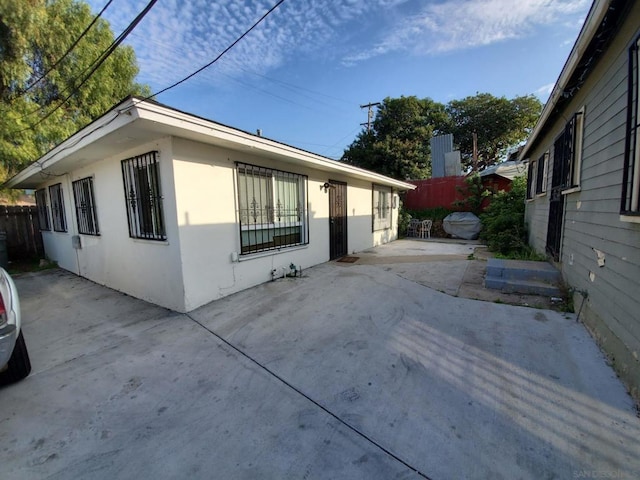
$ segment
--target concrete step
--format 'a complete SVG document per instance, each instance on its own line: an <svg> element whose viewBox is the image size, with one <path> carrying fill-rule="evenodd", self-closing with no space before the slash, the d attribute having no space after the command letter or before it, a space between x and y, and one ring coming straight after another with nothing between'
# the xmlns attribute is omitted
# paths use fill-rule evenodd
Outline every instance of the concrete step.
<svg viewBox="0 0 640 480"><path fill-rule="evenodd" d="M508 279L511 280L536 280L551 283L560 283L561 279L560 273L550 264L547 262L512 260L490 258L487 264L487 277Z"/></svg>
<svg viewBox="0 0 640 480"><path fill-rule="evenodd" d="M546 296L561 296L561 292L558 286L554 284L539 280L506 279L501 277L496 277L487 275L485 279L485 288L500 290L505 293L516 293L537 295Z"/></svg>

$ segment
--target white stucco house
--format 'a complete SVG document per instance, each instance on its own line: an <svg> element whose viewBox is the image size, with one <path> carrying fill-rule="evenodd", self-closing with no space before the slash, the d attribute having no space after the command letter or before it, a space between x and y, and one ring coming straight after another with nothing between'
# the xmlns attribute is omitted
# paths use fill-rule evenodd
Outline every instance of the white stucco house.
<svg viewBox="0 0 640 480"><path fill-rule="evenodd" d="M47 257L66 270L128 294L180 312L189 311L211 301L270 280L274 269L279 273L292 264L302 269L394 240L397 236L398 192L415 188L410 184L352 166L161 105L153 101L130 97L47 153L6 183L8 187L35 189L41 227Z"/></svg>

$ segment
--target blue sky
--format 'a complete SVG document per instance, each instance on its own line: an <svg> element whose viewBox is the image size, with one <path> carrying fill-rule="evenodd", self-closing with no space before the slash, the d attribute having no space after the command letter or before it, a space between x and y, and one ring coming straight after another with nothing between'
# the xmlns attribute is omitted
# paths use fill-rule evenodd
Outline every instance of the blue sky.
<svg viewBox="0 0 640 480"><path fill-rule="evenodd" d="M590 6L591 0L287 0L217 63L189 81L159 96L157 100L170 106L251 132L261 129L266 137L337 159L356 136L366 118L366 111L358 106L390 97L417 95L444 103L481 92L510 98L517 95L536 94L545 102L577 37ZM126 41L135 49L140 68L138 81L149 84L155 93L212 60L275 4L277 0L159 0ZM143 9L148 0L114 0L104 14L116 35ZM96 14L108 0L88 0Z"/></svg>

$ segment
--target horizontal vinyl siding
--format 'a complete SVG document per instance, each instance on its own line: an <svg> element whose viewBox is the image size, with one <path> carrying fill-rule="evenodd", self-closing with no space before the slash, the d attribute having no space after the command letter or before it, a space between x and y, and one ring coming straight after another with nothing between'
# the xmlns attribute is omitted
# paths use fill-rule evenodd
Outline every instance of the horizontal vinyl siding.
<svg viewBox="0 0 640 480"><path fill-rule="evenodd" d="M636 4L620 31L618 38L613 41L571 103L561 114L553 119L547 134L539 138L529 158L536 159L547 149L551 150L554 140L574 113L584 106L585 114L580 190L566 195L560 264L565 280L574 290L589 293L584 308L594 313L625 346L631 355L640 352L640 224L621 222L619 212L621 197L627 114L628 62L628 47L640 28L640 6ZM548 217L548 197L541 197L527 203L526 219L530 224L530 243L538 252L544 252ZM604 253L605 265L599 266L595 249ZM549 192L553 158L551 151L547 182Z"/></svg>
<svg viewBox="0 0 640 480"><path fill-rule="evenodd" d="M583 88L584 95L581 104L586 106L581 178L581 191L568 195L565 212L562 258L562 269L567 282L576 289L588 292L588 305L607 325L610 330L632 351L640 351L640 242L640 226L619 221L619 214L626 129L627 105L627 40L614 43ZM595 248L605 255L605 266L599 267Z"/></svg>

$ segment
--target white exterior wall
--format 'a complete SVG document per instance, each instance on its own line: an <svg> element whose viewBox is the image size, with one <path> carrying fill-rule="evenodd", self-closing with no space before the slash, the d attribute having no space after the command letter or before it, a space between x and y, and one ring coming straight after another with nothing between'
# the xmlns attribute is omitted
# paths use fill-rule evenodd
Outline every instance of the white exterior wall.
<svg viewBox="0 0 640 480"><path fill-rule="evenodd" d="M180 251L185 290L185 309L189 311L211 301L270 280L272 269L282 269L292 263L305 269L329 260L329 195L321 186L330 179L347 182L347 204L348 252L357 252L395 238L396 230L372 233L372 183L268 159L241 152L223 149L174 137L173 145L175 185L177 196L177 216L180 235ZM309 244L260 254L239 256L239 261L232 261L232 254L240 252L240 240L237 213L235 161L272 168L308 176ZM397 221L397 208L391 217Z"/></svg>
<svg viewBox="0 0 640 480"><path fill-rule="evenodd" d="M65 174L59 176L55 176L40 187L46 190L50 230L48 231L42 231L43 242L47 258L55 262L61 267L74 273L78 274L78 261L76 252L72 247L72 235L75 234L76 228L75 219L72 215L72 211L74 204L71 183L69 175ZM50 196L49 187L61 182L64 206L64 212L67 228L67 232L55 232L53 229L53 221Z"/></svg>
<svg viewBox="0 0 640 480"><path fill-rule="evenodd" d="M171 143L170 139L164 139L91 164L64 176L63 189L68 233L43 232L47 256L61 267L96 282L150 302L176 310L184 310L184 290L180 273L179 239L176 221L173 181ZM160 175L167 240L163 242L129 238L121 164L121 160L154 150L159 151ZM72 181L93 176L95 205L100 234L96 236L80 234L82 249L72 249L72 235L78 235ZM46 185L58 183L58 178Z"/></svg>
<svg viewBox="0 0 640 480"><path fill-rule="evenodd" d="M323 171L179 138L167 137L87 165L66 174L53 177L43 187L62 182L68 232L42 232L48 257L61 267L96 282L150 302L178 311L189 311L216 299L271 280L271 269L281 270L292 263L304 269L329 260L329 194L321 186L330 179L347 183L347 252L354 253L397 238L397 208L392 209L392 229L372 232L372 183L333 172ZM247 163L308 176L309 245L251 255L240 255L240 239L237 209L235 162ZM129 234L121 165L122 160L155 150L159 152L160 176L167 241L155 241L129 238ZM82 248L77 250L72 247L72 237L78 233L72 182L87 177L93 177L95 205L100 236L80 235ZM239 261L232 260L237 253Z"/></svg>

